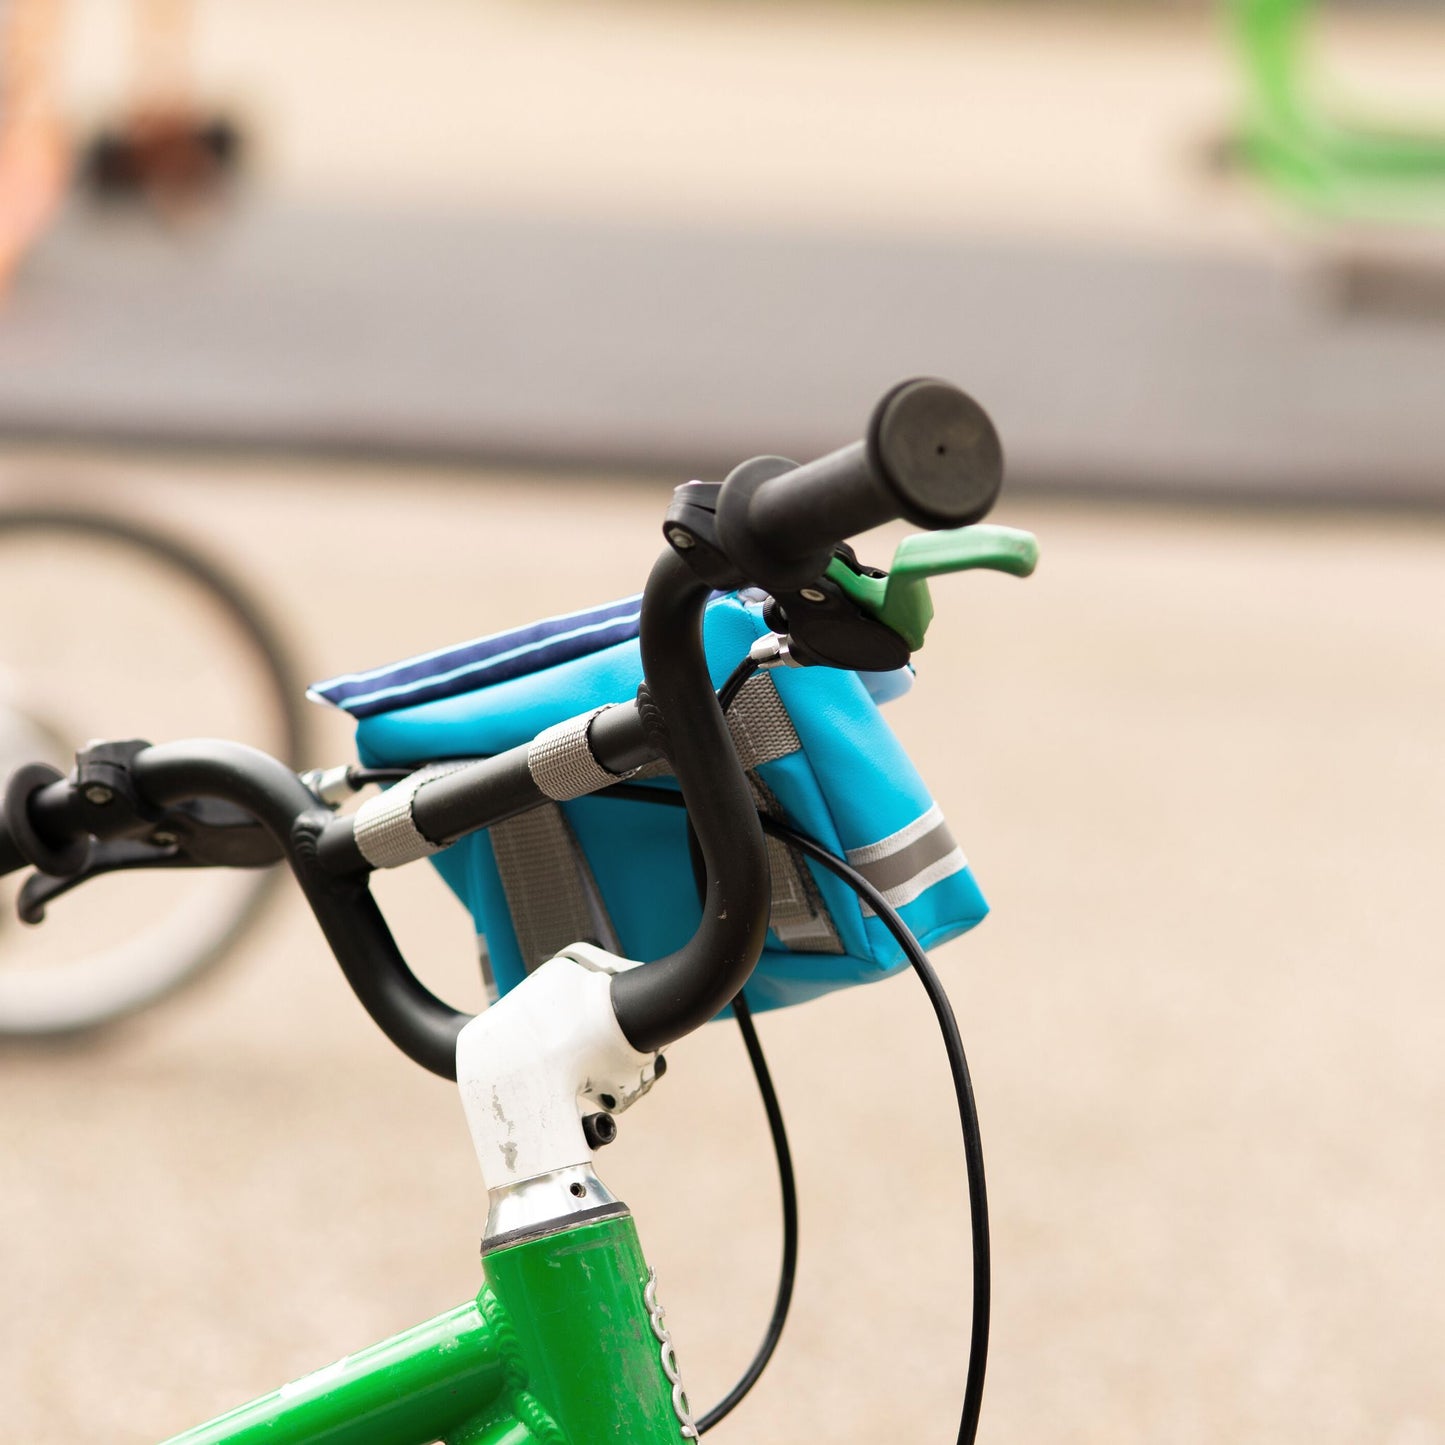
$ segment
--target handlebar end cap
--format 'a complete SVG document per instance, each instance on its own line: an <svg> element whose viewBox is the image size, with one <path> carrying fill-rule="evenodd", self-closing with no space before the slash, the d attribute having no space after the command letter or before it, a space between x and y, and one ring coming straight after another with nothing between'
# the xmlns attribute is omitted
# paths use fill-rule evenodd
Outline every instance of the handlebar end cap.
<svg viewBox="0 0 1445 1445"><path fill-rule="evenodd" d="M981 405L955 385L931 378L917 378L899 384L883 397L871 417L866 444L873 469L895 495L903 518L932 530L970 525L984 518L995 503L1003 482L1004 462L1002 444L993 423Z"/></svg>

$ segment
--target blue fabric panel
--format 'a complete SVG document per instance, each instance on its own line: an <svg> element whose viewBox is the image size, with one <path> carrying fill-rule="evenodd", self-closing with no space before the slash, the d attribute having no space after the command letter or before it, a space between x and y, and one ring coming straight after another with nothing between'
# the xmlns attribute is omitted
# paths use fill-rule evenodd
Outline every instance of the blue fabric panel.
<svg viewBox="0 0 1445 1445"><path fill-rule="evenodd" d="M659 958L686 943L698 921L698 907L687 850L684 816L680 810L639 803L585 797L563 807L583 849L620 938L633 957ZM618 839L626 839L625 847L618 847Z"/></svg>
<svg viewBox="0 0 1445 1445"><path fill-rule="evenodd" d="M925 948L947 940L977 925L990 909L968 866L934 884L916 899L896 910ZM884 924L874 915L864 920L871 955L890 970L906 962L902 950Z"/></svg>
<svg viewBox="0 0 1445 1445"><path fill-rule="evenodd" d="M639 645L634 637L535 672L508 678L466 693L366 716L359 724L356 741L363 761L376 766L440 758L491 755L531 740L540 730L602 703L630 701L643 679ZM708 608L704 631L710 670L718 686L765 628L758 610L727 597Z"/></svg>
<svg viewBox="0 0 1445 1445"><path fill-rule="evenodd" d="M479 933L484 936L494 978L501 992L506 992L524 977L525 969L521 951L516 938L489 835L483 832L471 836L431 860L471 912ZM443 861L449 859L458 854L463 865L463 887L457 887Z"/></svg>
<svg viewBox="0 0 1445 1445"><path fill-rule="evenodd" d="M932 804L931 796L892 731L882 721L864 685L856 674L824 668L796 670L779 668L772 675L816 775L847 783L829 789L829 803L836 836L844 851L882 839L913 821ZM867 758L867 768L859 768L859 758Z"/></svg>

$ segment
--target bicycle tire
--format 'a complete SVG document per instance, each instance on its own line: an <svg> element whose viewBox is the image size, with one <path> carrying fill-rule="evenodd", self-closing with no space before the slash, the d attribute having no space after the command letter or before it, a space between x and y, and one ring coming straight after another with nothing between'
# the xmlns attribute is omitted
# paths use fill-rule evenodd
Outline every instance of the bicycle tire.
<svg viewBox="0 0 1445 1445"><path fill-rule="evenodd" d="M199 977L226 956L266 909L282 876L277 869L216 875L212 887L200 886L194 898L133 939L71 961L31 970L0 970L0 1040L69 1036L100 1028L152 1005ZM204 593L255 663L264 688L266 709L281 741L280 755L297 768L304 762L309 733L302 683L280 632L253 596L231 573L189 541L141 521L96 508L0 503L0 543L19 534L76 537L115 545Z"/></svg>

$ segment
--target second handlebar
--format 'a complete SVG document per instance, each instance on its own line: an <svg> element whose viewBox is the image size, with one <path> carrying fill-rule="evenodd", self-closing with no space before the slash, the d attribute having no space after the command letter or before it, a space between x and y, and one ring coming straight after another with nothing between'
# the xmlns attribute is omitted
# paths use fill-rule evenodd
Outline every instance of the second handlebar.
<svg viewBox="0 0 1445 1445"><path fill-rule="evenodd" d="M949 383L923 377L898 384L879 401L870 420L866 440L780 474L739 467L726 481L718 500L717 529L724 552L749 582L775 592L796 589L823 574L838 542L899 517L930 530L961 527L979 521L993 507L1003 480L1003 447L988 414L971 396Z"/></svg>

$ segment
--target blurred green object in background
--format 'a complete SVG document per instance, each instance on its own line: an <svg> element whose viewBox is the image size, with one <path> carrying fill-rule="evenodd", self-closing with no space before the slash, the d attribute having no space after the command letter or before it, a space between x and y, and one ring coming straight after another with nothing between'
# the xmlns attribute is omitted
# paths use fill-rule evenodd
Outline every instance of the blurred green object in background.
<svg viewBox="0 0 1445 1445"><path fill-rule="evenodd" d="M1324 217L1371 222L1445 224L1445 121L1437 132L1400 130L1354 121L1334 113L1322 96L1322 77L1314 55L1318 0L1226 0L1242 51L1248 90L1247 113L1238 144L1244 162L1292 202Z"/></svg>

